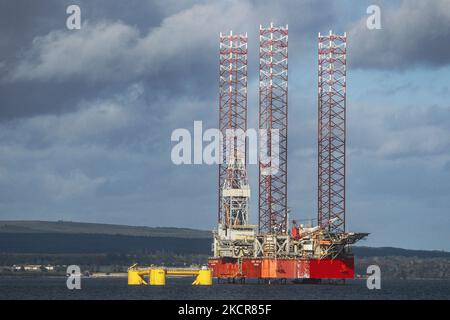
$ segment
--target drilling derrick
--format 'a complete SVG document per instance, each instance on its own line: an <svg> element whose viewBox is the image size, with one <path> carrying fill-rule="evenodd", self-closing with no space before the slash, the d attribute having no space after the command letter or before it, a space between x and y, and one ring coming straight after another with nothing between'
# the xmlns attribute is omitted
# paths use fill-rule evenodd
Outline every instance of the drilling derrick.
<svg viewBox="0 0 450 320"><path fill-rule="evenodd" d="M345 233L345 137L346 121L345 117L346 111L346 43L347 39L346 35L336 35L331 32L323 37L319 32L318 41L318 226L325 227L332 233Z"/></svg>
<svg viewBox="0 0 450 320"><path fill-rule="evenodd" d="M288 233L287 190L287 141L288 119L288 27L274 27L272 23L269 28L260 28L260 57L259 80L259 128L262 133L267 133L260 136L267 141L261 141L260 144L266 146L260 148L259 174L259 233L284 234ZM273 139L273 135L277 135L277 139ZM261 155L266 159L262 160Z"/></svg>
<svg viewBox="0 0 450 320"><path fill-rule="evenodd" d="M214 255L222 257L239 257L248 254L253 244L245 239L254 237L254 226L248 225L249 213L250 189L248 182L246 168L247 149L246 144L247 116L247 35L234 35L231 31L229 35L220 35L220 54L219 71L220 75L219 88L219 126L222 136L221 151L219 169L218 229L214 233Z"/></svg>
<svg viewBox="0 0 450 320"><path fill-rule="evenodd" d="M230 173L231 167L237 163L236 159L238 156L244 167L245 172L247 153L245 132L247 129L247 35L233 35L232 30L229 35L220 34L219 65L219 129L222 135L218 185L218 222L220 223L224 221L226 214L225 208L223 207L222 194L226 178L230 178Z"/></svg>
<svg viewBox="0 0 450 320"><path fill-rule="evenodd" d="M224 211L224 219L222 223L224 227L229 229L248 224L250 190L243 158L239 156L235 156L228 162L228 166L226 170L227 175L222 189L222 207Z"/></svg>

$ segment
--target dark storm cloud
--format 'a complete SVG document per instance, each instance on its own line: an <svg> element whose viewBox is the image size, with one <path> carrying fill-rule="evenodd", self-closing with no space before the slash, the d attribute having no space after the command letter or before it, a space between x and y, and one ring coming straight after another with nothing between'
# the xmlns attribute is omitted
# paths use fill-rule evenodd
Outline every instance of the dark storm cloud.
<svg viewBox="0 0 450 320"><path fill-rule="evenodd" d="M63 1L52 0L44 1L33 1L21 0L13 1L1 0L0 5L0 62L4 63L14 61L20 53L28 48L29 45L36 35L41 34L46 34L52 30L59 28L64 21L65 7Z"/></svg>
<svg viewBox="0 0 450 320"><path fill-rule="evenodd" d="M258 39L257 31L260 23L277 22L290 25L292 32L290 43L293 50L305 46L305 39L316 36L318 25L333 23L332 5L326 10L318 10L323 3L319 1L289 2L274 4L270 2L231 1L226 3L199 2L193 5L183 4L174 1L164 5L147 2L132 2L126 9L118 2L80 2L84 24L80 31L68 31L60 24L55 27L55 22L67 16L48 9L42 9L36 14L46 14L53 27L52 31L39 29L35 32L26 28L17 32L34 34L33 43L28 35L27 41L23 42L13 59L3 60L3 84L1 88L4 110L1 118L12 118L16 112L19 117L43 112L65 112L82 95L86 100L95 97L95 92L106 95L117 91L119 87L136 80L145 83L147 99L153 101L176 96L181 97L185 95L208 99L216 98L217 58L217 35L222 31L249 32L250 39ZM257 60L257 41L250 41L250 61ZM129 12L152 12L146 24L140 13L133 17ZM249 63L251 79L257 74L257 64ZM304 12L306 19L297 20L298 12ZM48 96L53 96L55 103L48 103ZM292 61L300 56L292 55Z"/></svg>
<svg viewBox="0 0 450 320"><path fill-rule="evenodd" d="M381 11L381 30L369 30L366 26L367 15L356 23L352 25L349 34L349 60L352 66L360 68L397 69L406 69L412 66L442 66L450 64L450 2L446 0L427 1L413 0L408 0L395 7L391 7L387 5L380 5Z"/></svg>
<svg viewBox="0 0 450 320"><path fill-rule="evenodd" d="M27 56L33 45L33 40L42 35L46 35L55 30L64 30L67 16L66 11L67 6L71 4L79 4L82 8L82 18L96 20L101 19L106 16L115 19L126 21L148 28L159 23L161 18L161 6L149 1L138 10L136 8L141 1L114 2L108 1L64 1L57 0L35 1L17 0L19 1L1 1L0 6L0 69L4 75L8 73ZM2 107L0 119L5 120L45 113L63 113L74 109L82 98L87 100L99 97L105 97L123 88L123 84L112 84L94 87L83 79L70 78L63 82L27 81L14 82L2 81L0 88L0 103ZM172 10L176 10L174 5Z"/></svg>
<svg viewBox="0 0 450 320"><path fill-rule="evenodd" d="M89 77L84 74L57 74L62 69L56 70L52 77L33 77L31 64L23 65L30 59L36 59L35 64L42 63L39 49L46 45L50 52L55 48L50 48L66 36L75 38L77 30L71 33L65 29L66 9L69 4L78 4L81 8L82 21L101 25L102 22L110 24L112 28L109 33L104 29L103 35L109 35L116 30L114 26L127 26L123 28L139 33L141 29L146 32L159 25L164 18L190 6L190 2L168 1L163 3L156 1L129 1L125 2L101 0L95 1L2 1L0 13L0 69L3 75L0 87L1 120L5 120L48 113L63 113L75 109L81 99L87 100L110 96L128 86L130 77L125 76L133 70L127 70L127 62L108 59L113 54L117 56L126 56L127 42L116 52L112 53L107 50L98 51L98 55L82 60L83 51L67 42L60 46L61 51L50 57L56 59L55 64L68 65L80 70L91 69L93 73L103 73L102 81L98 81L94 84L89 80L96 77ZM164 82L164 77L146 75L144 71L140 76L139 81L147 81L148 88L154 88L153 92L148 92L148 101L155 101L155 95L170 95L170 79ZM112 42L93 39L98 47L111 45L125 39L119 34L113 34ZM11 75L18 66L23 66L21 70L22 74L19 81L13 81L5 75ZM105 60L107 64L103 69L94 68L97 63ZM173 80L178 78L169 72L165 75ZM124 69L117 68L120 63L124 63ZM84 35L88 34L90 29L86 28ZM82 41L78 45L82 47L86 44ZM70 55L65 50L74 50ZM56 38L50 39L53 34ZM174 84L180 83L174 80Z"/></svg>
<svg viewBox="0 0 450 320"><path fill-rule="evenodd" d="M50 0L40 1L18 0L11 1L5 0L0 1L0 28L1 26L0 38L1 60L18 58L18 54L22 51L26 50L33 39L38 35L45 35L51 31L65 28L66 19L68 15L66 13L66 8L70 5L76 4L82 8L82 19L91 20L97 20L108 19L125 21L123 22L143 28L149 28L158 25L165 14L169 14L182 9L188 5L189 1L166 1L166 6L157 1L148 1L132 0L124 2L120 1L98 0L93 1L85 0Z"/></svg>

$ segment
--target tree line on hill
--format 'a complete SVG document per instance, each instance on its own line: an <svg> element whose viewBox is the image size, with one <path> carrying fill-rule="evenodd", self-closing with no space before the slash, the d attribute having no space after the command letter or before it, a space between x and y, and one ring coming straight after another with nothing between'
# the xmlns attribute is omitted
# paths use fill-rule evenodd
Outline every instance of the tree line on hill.
<svg viewBox="0 0 450 320"><path fill-rule="evenodd" d="M211 252L211 239L205 238L154 237L101 234L28 233L0 233L0 266L24 265L28 264L62 266L73 264L79 265L84 270L91 272L106 271L125 271L131 265L135 263L142 265L188 266L205 264ZM353 251L356 257L356 274L365 275L368 266L374 264L381 267L383 278L410 279L421 278L450 279L450 253L442 251L432 251L410 250L395 248L384 248L354 247ZM64 271L62 267L54 270ZM11 269L3 268L5 272Z"/></svg>

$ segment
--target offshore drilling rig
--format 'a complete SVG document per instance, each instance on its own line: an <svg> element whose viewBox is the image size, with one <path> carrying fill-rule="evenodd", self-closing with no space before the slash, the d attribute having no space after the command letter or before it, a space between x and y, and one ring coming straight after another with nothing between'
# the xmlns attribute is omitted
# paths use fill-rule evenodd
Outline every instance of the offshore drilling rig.
<svg viewBox="0 0 450 320"><path fill-rule="evenodd" d="M227 129L247 131L247 35L220 34L219 127L224 137L218 181L218 227L213 233L213 257L209 258L208 265L215 277L232 281L250 278L265 279L342 279L354 277L354 258L349 247L368 233L353 233L345 231L345 140L346 88L346 35L336 35L331 32L327 35L318 34L318 202L317 223L315 227L299 225L294 221L289 229L287 190L288 170L287 166L288 110L288 27L274 27L272 23L267 29L260 26L259 100L259 129L268 131L266 154L272 159L277 158L277 167L259 159L258 225L249 224L250 189L247 176L247 137L229 137L226 133ZM273 146L270 136L274 129L278 132L278 147Z"/></svg>

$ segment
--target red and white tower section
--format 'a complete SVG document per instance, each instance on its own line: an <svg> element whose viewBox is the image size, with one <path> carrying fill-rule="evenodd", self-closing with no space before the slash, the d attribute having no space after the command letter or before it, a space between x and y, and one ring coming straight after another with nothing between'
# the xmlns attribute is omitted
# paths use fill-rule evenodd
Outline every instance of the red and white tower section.
<svg viewBox="0 0 450 320"><path fill-rule="evenodd" d="M324 227L331 233L345 233L345 157L346 119L346 49L347 35L336 35L331 32L323 37L319 32L318 41L318 225Z"/></svg>
<svg viewBox="0 0 450 320"><path fill-rule="evenodd" d="M259 79L259 129L267 134L267 140L260 144L267 147L260 149L270 161L262 161L261 156L259 163L259 232L271 234L287 234L288 230L287 197L287 142L288 120L288 27L274 27L272 23L267 29L260 26L260 56ZM277 134L276 145L273 144L272 134Z"/></svg>

